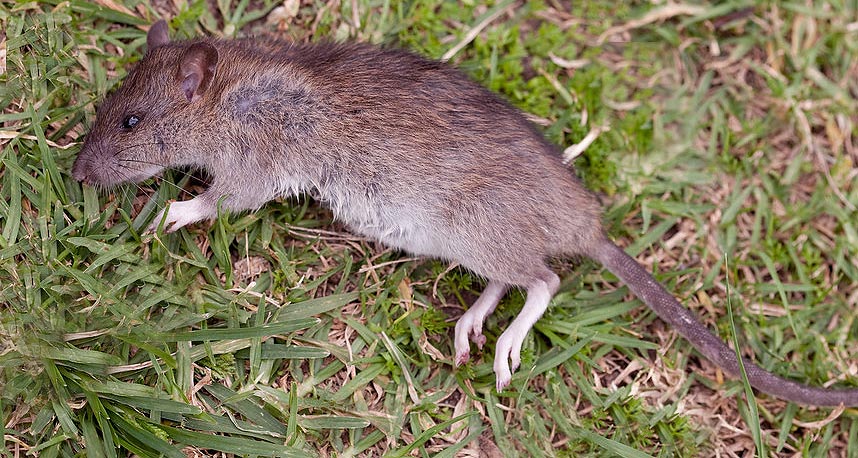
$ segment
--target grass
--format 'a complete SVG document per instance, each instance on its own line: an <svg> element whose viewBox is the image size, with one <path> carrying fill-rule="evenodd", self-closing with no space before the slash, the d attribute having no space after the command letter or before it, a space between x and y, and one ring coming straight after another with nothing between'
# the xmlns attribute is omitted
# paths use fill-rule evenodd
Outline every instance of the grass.
<svg viewBox="0 0 858 458"><path fill-rule="evenodd" d="M273 32L298 40L353 39L404 46L438 59L457 47L450 61L533 116L553 142L569 147L592 132L599 134L574 164L582 178L604 198L608 231L726 340L735 333L742 350L772 372L812 384L858 385L858 230L855 223L858 120L858 12L851 2L703 3L693 6L606 2L503 1L484 7L481 2L303 1L296 10L274 10L278 2L153 2L122 1L94 3L76 1L0 2L4 52L0 184L0 391L5 456L215 456L518 456L740 456L766 448L762 455L858 456L858 411L803 408L766 397L745 400L743 386L700 358L610 277L591 263L557 262L564 283L551 307L525 342L523 365L505 392L494 392L490 350L475 354L466 367L452 368L452 321L480 293L481 280L435 260L414 260L349 234L327 211L305 196L272 203L254 214L234 215L157 238L140 232L169 199L189 197L176 189L201 190L198 180L177 174L163 181L104 195L72 181L69 170L98 103L140 55L145 42L142 26L167 15L175 37ZM512 292L487 323L488 350L524 301ZM725 316L729 299L736 326Z"/></svg>

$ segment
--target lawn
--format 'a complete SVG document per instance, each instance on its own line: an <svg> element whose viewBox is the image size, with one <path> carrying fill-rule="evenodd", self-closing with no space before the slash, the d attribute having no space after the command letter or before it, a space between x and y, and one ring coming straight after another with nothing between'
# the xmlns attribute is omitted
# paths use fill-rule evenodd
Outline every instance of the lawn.
<svg viewBox="0 0 858 458"><path fill-rule="evenodd" d="M172 199L185 200L205 189L205 177L186 170L169 171L163 178L104 192L73 181L70 169L101 99L114 88L145 49L145 28L159 18L168 18L172 37L274 35L298 41L354 40L407 48L433 58L447 60L527 113L551 141L575 154L574 171L603 199L607 231L713 330L772 373L814 385L858 386L858 5L844 1L722 2L707 3L514 1L478 2L360 0L58 1L0 3L3 31L0 100L0 413L5 456L460 456L810 456L858 456L858 410L807 408L762 395L748 399L744 385L699 356L612 276L588 260L556 260L562 284L551 306L525 341L522 365L507 390L495 392L492 365L494 342L524 303L521 292L510 292L485 326L488 345L463 367L453 368L453 323L485 286L481 279L441 261L416 259L353 235L308 195L281 199L251 214L228 215L169 234L144 234L152 217Z"/></svg>

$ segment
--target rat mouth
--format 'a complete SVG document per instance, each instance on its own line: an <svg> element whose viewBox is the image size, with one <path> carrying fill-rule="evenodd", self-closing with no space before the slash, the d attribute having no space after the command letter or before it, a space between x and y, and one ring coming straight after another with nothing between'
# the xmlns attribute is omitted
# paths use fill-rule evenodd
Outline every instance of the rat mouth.
<svg viewBox="0 0 858 458"><path fill-rule="evenodd" d="M104 172L97 170L102 168L94 164L87 149L85 147L79 154L74 163L71 171L72 177L77 181L92 186L110 186L109 180L105 180L102 174Z"/></svg>
<svg viewBox="0 0 858 458"><path fill-rule="evenodd" d="M72 170L72 177L76 180L86 185L102 188L109 188L121 184L124 180L120 179L118 180L105 174L103 170L98 170L94 167L92 167L84 161L77 160Z"/></svg>
<svg viewBox="0 0 858 458"><path fill-rule="evenodd" d="M72 168L72 176L76 181L85 183L86 184L90 184L88 174L85 172L83 162L79 155L77 159L76 159Z"/></svg>

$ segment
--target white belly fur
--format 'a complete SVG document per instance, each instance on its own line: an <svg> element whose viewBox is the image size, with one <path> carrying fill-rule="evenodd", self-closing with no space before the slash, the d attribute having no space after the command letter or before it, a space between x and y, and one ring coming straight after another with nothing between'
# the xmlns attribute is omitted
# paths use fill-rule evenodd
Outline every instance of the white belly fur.
<svg viewBox="0 0 858 458"><path fill-rule="evenodd" d="M384 205L372 201L363 193L343 191L342 186L303 186L296 180L284 180L284 194L295 194L308 190L328 206L333 211L335 218L345 223L357 234L379 241L388 246L416 255L449 258L450 247L437 237L437 232L428 228L434 227L425 210L412 208L399 202L389 202Z"/></svg>

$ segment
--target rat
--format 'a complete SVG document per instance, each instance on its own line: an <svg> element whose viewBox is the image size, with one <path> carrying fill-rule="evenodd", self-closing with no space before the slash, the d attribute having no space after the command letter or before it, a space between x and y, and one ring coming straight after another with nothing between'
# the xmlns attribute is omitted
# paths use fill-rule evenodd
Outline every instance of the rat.
<svg viewBox="0 0 858 458"><path fill-rule="evenodd" d="M598 261L708 359L733 376L741 375L737 354L664 289L644 267L608 238L601 222L600 202L561 160L560 152L517 109L455 68L403 50L379 48L365 44L302 44L258 38L228 40L208 38L171 42L163 19L148 30L145 53L117 90L104 100L73 166L71 175L80 182L105 188L145 180L169 168L190 167L204 170L212 178L207 190L189 200L172 203L155 218L148 230L171 232L192 223L217 217L219 207L232 212L251 211L278 197L311 192L356 233L411 254L455 262L487 280L485 290L454 326L455 365L468 362L471 342L483 348L483 324L510 287L523 288L527 294L523 308L497 340L493 366L498 392L507 386L520 363L520 351L526 335L547 308L561 281L546 263L551 258L584 256ZM821 406L858 405L858 389L830 389L808 386L776 376L743 358L748 380L756 390L796 403Z"/></svg>

